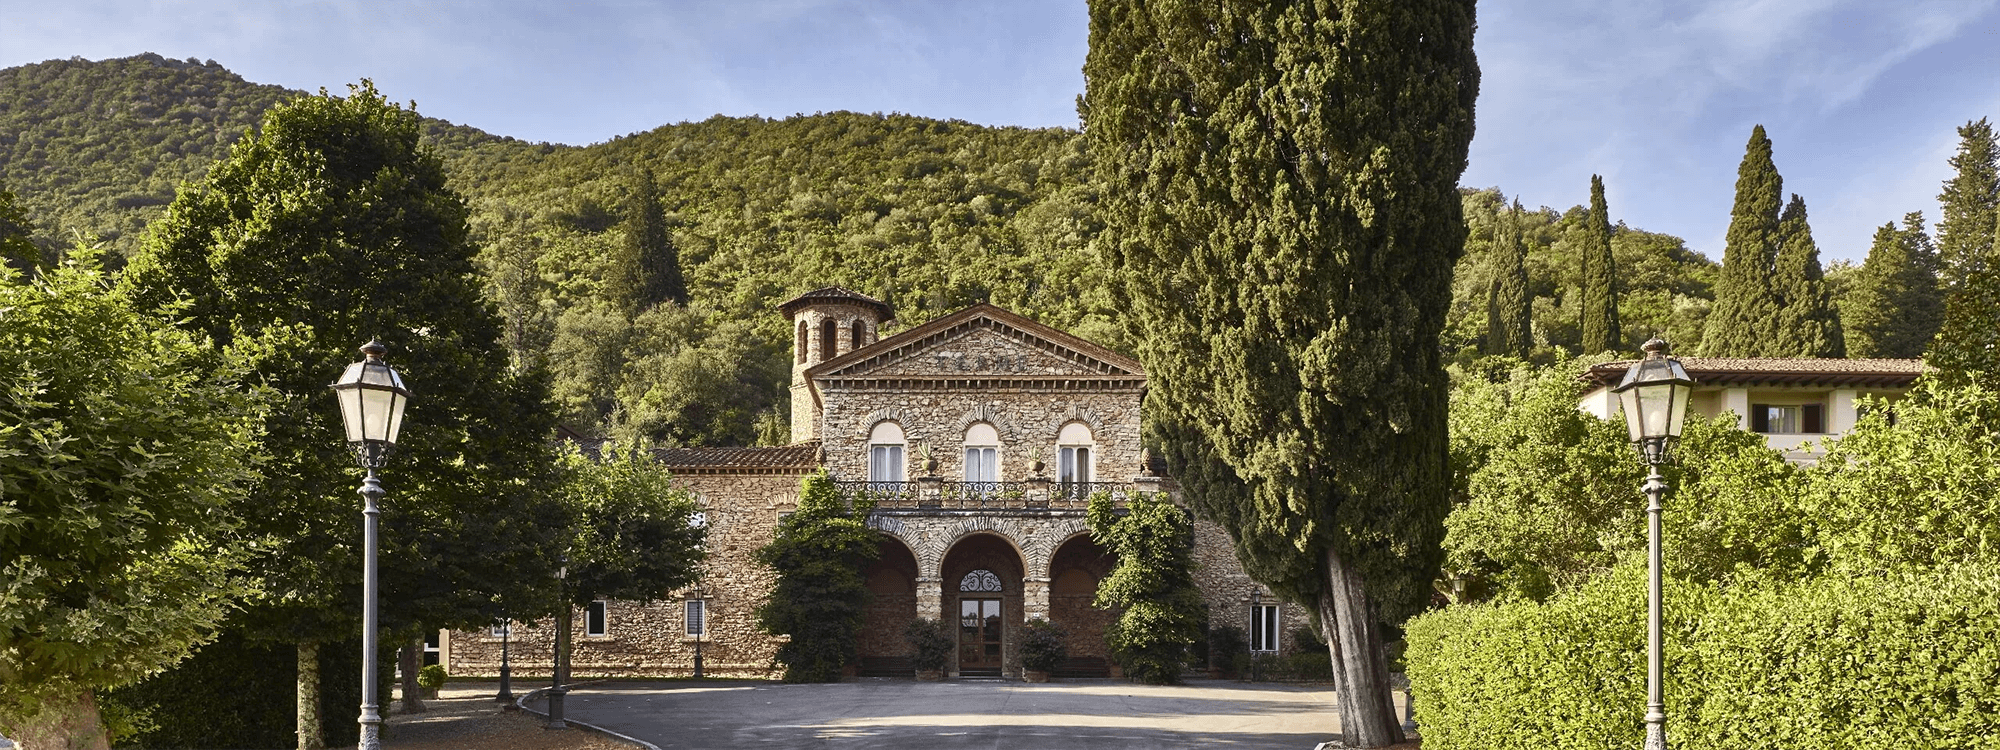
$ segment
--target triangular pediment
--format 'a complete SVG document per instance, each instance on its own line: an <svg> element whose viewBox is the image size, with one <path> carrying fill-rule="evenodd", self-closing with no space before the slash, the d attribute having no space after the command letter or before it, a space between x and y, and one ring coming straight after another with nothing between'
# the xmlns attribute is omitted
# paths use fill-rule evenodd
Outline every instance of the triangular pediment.
<svg viewBox="0 0 2000 750"><path fill-rule="evenodd" d="M1145 378L1138 362L1070 334L1063 333L992 305L981 304L892 336L814 367L808 374L811 379L904 378L1000 379Z"/></svg>

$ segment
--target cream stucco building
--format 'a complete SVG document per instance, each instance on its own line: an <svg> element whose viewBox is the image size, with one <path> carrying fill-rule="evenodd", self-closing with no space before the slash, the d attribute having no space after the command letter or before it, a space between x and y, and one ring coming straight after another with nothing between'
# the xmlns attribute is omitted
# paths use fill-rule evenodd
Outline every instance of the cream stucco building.
<svg viewBox="0 0 2000 750"><path fill-rule="evenodd" d="M1714 417L1726 412L1736 415L1740 429L1764 434L1768 446L1785 452L1789 461L1811 463L1820 446L1852 429L1858 418L1857 403L1864 397L1899 399L1923 371L1920 359L1713 358L1684 357L1679 360L1698 384L1689 401L1689 416ZM1597 364L1583 375L1589 389L1580 400L1581 410L1607 420L1624 420L1617 397L1611 391L1635 360Z"/></svg>

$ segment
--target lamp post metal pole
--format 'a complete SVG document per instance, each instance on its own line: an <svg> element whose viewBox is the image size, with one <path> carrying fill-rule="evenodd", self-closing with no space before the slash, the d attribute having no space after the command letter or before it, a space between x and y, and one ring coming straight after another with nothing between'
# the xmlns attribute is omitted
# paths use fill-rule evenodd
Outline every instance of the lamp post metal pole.
<svg viewBox="0 0 2000 750"><path fill-rule="evenodd" d="M511 620L505 620L502 629L503 650L500 671L500 688L495 700L501 702L511 704L515 698L511 691L511 670L509 658L509 642L511 634Z"/></svg>
<svg viewBox="0 0 2000 750"><path fill-rule="evenodd" d="M380 729L382 718L379 711L377 650L378 646L378 523L380 512L378 501L385 493L374 467L370 466L359 493L365 498L364 517L364 558L362 650L362 692L359 721L360 737L356 750L381 750Z"/></svg>
<svg viewBox="0 0 2000 750"><path fill-rule="evenodd" d="M562 567L559 571L559 613L555 620L555 652L552 664L552 685L548 694L548 719L545 729L566 729L564 706L567 690L565 686L566 679L565 658L570 630L573 626L571 609L568 604L566 586L566 554L561 559Z"/></svg>
<svg viewBox="0 0 2000 750"><path fill-rule="evenodd" d="M1654 438L1647 447L1649 474L1644 485L1644 491L1648 498L1648 560L1647 697L1645 750L1665 750L1663 685L1662 590L1662 502L1667 486L1659 468L1665 459L1665 438Z"/></svg>

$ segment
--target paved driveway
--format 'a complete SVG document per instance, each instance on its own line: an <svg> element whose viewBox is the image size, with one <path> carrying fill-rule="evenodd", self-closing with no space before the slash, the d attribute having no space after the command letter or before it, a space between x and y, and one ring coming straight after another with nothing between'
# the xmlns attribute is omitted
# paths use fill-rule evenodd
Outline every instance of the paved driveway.
<svg viewBox="0 0 2000 750"><path fill-rule="evenodd" d="M974 681L930 683L867 680L837 684L793 685L755 682L657 683L609 683L580 687L567 696L568 715L652 742L663 748L1020 748L1024 749L1206 747L1309 749L1338 733L1331 689L1200 680L1186 686L1148 686L1109 680L1082 680L1044 684Z"/></svg>

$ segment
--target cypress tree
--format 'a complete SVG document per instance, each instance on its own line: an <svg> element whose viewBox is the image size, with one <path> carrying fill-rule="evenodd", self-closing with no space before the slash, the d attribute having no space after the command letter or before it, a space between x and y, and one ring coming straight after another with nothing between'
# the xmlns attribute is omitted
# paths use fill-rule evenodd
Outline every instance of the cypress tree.
<svg viewBox="0 0 2000 750"><path fill-rule="evenodd" d="M1961 147L1949 161L1955 175L1945 182L1939 198L1942 212L1937 228L1937 246L1947 290L1954 289L1993 263L1992 255L1996 230L1996 216L2000 216L2000 149L1996 149L1995 133L1987 120L1983 118L1959 128Z"/></svg>
<svg viewBox="0 0 2000 750"><path fill-rule="evenodd" d="M1489 286L1487 353L1526 357L1533 345L1525 245L1520 220L1521 207L1517 199L1501 223L1491 267L1492 280Z"/></svg>
<svg viewBox="0 0 2000 750"><path fill-rule="evenodd" d="M1792 357L1844 357L1846 350L1840 319L1824 280L1818 250L1809 227L1805 202L1800 196L1793 194L1781 217L1780 228L1781 239L1774 270L1774 288L1779 291L1783 305L1779 310L1774 333L1775 348L1766 352L1771 356Z"/></svg>
<svg viewBox="0 0 2000 750"><path fill-rule="evenodd" d="M1611 229L1602 178L1593 174L1591 181L1591 196L1590 211L1583 228L1582 256L1582 307L1581 312L1582 352L1597 353L1621 347L1615 285L1615 267L1611 246Z"/></svg>
<svg viewBox="0 0 2000 750"><path fill-rule="evenodd" d="M1925 355L1927 363L1937 368L1940 377L1949 383L1962 384L1974 381L1990 389L2000 387L2000 263L1980 263L1947 298L1943 323ZM2000 226L1996 226L1992 246L2000 249Z"/></svg>
<svg viewBox="0 0 2000 750"><path fill-rule="evenodd" d="M624 221L624 240L605 278L605 295L627 311L636 313L668 301L685 305L689 297L679 262L678 253L665 218L657 186L650 170L641 169L635 172L627 196Z"/></svg>
<svg viewBox="0 0 2000 750"><path fill-rule="evenodd" d="M1855 275L1842 305L1842 319L1849 356L1909 358L1920 356L1938 328L1943 308L1936 270L1937 259L1925 232L1920 211L1905 216L1903 228L1899 230L1893 221L1877 229L1869 254Z"/></svg>
<svg viewBox="0 0 2000 750"><path fill-rule="evenodd" d="M1772 143L1760 124L1753 131L1740 166L1731 223L1727 232L1723 266L1715 291L1715 302L1703 335L1702 355L1710 357L1762 357L1771 338L1779 305L1771 278L1779 239L1782 180L1773 161Z"/></svg>
<svg viewBox="0 0 2000 750"><path fill-rule="evenodd" d="M1092 0L1090 50L1085 65L1084 130L1104 191L1104 242L1150 375L1148 438L1164 452L1197 509L1227 529L1249 574L1314 611L1329 638L1343 738L1350 746L1380 747L1403 739L1390 699L1382 624L1399 622L1424 606L1441 559L1442 518L1448 507L1445 377L1439 343L1449 303L1451 272L1467 236L1456 182L1465 167L1478 82L1472 0L1340 0L1210 4Z"/></svg>

